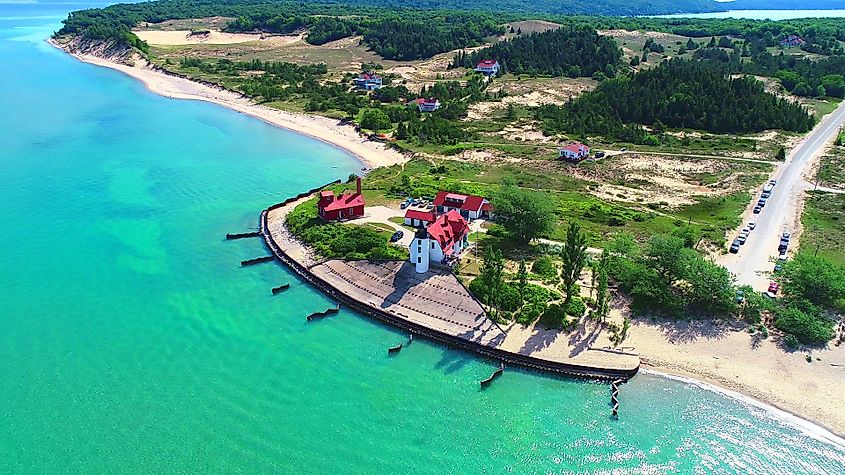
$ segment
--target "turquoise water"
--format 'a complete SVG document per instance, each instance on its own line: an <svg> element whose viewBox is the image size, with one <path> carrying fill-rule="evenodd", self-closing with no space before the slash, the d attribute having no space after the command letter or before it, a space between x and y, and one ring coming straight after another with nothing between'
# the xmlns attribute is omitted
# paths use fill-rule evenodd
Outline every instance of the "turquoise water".
<svg viewBox="0 0 845 475"><path fill-rule="evenodd" d="M238 261L267 253L258 240L224 241L224 234L257 226L258 210L285 197L356 170L361 166L341 151L209 104L160 98L121 74L78 62L42 43L69 6L0 5L0 213L5 228L0 240L0 471L13 473L94 472L471 473L843 473L845 448L812 438L768 412L691 385L642 374L621 390L621 420L610 420L607 385L559 379L511 369L489 389L480 392L477 381L489 375L494 363L419 340L393 359L385 351L404 336L350 312L307 325L304 316L332 304L275 263L239 269ZM269 288L292 281L290 291L272 298Z"/></svg>
<svg viewBox="0 0 845 475"><path fill-rule="evenodd" d="M781 20L805 18L836 18L845 17L845 9L833 10L734 10L719 12L693 13L686 13L663 15L658 17L675 18L734 18L758 20Z"/></svg>

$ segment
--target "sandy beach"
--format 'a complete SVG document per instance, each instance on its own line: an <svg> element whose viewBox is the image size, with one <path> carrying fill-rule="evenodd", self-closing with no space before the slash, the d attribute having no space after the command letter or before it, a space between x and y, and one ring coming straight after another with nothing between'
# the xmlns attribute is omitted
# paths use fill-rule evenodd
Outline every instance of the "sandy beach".
<svg viewBox="0 0 845 475"><path fill-rule="evenodd" d="M622 346L640 354L644 367L663 373L697 379L728 390L747 395L784 411L812 421L839 437L839 444L845 444L841 438L845 432L845 410L841 407L842 393L845 388L845 345L836 347L831 341L826 349L818 350L784 351L772 338L762 339L760 335L753 335L741 328L701 321L684 322L633 320L629 335ZM811 354L812 362L807 361L807 353Z"/></svg>
<svg viewBox="0 0 845 475"><path fill-rule="evenodd" d="M261 105L236 93L167 74L151 68L146 61L141 59L130 65L120 63L89 54L68 53L82 61L99 66L116 70L142 81L151 92L170 98L211 102L260 119L270 124L296 132L329 143L345 150L354 155L369 168L388 166L408 161L408 157L378 142L370 141L363 137L351 125L340 125L336 119L312 115L282 111ZM62 47L51 42L55 46Z"/></svg>

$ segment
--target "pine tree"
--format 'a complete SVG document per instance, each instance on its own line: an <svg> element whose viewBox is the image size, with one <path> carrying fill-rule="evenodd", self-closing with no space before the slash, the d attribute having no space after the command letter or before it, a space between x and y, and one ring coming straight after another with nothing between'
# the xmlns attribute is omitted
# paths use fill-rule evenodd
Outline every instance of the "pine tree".
<svg viewBox="0 0 845 475"><path fill-rule="evenodd" d="M561 278L563 282L566 292L564 306L568 305L572 298L575 286L586 263L586 238L581 231L578 223L574 220L570 222L567 232L566 238L561 249L561 256L563 263Z"/></svg>
<svg viewBox="0 0 845 475"><path fill-rule="evenodd" d="M525 297L525 293L528 283L528 275L526 263L524 259L521 259L519 265L517 276L517 287L519 292L520 300L524 301Z"/></svg>

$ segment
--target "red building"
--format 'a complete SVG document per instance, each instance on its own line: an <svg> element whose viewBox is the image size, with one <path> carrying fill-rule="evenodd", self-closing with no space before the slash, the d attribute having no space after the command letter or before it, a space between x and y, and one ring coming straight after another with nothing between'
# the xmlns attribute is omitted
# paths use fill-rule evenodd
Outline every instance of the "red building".
<svg viewBox="0 0 845 475"><path fill-rule="evenodd" d="M327 190L321 191L319 200L317 204L319 217L327 221L332 221L356 218L364 215L365 202L361 190L361 179L359 176L356 181L356 193L345 192L335 198L334 191Z"/></svg>

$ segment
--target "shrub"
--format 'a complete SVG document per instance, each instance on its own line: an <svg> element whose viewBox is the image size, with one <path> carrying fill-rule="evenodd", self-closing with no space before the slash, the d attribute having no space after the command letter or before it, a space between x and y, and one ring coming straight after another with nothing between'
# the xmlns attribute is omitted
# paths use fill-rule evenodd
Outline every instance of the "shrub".
<svg viewBox="0 0 845 475"><path fill-rule="evenodd" d="M533 262L531 272L547 280L556 279L558 276L558 270L552 259L548 256L542 256Z"/></svg>
<svg viewBox="0 0 845 475"><path fill-rule="evenodd" d="M811 305L801 305L801 309L795 303L779 310L778 315L775 321L775 326L782 331L789 334L802 343L809 344L825 343L833 337L833 322L816 312ZM804 310L809 307L810 310Z"/></svg>
<svg viewBox="0 0 845 475"><path fill-rule="evenodd" d="M550 304L540 316L540 324L544 327L548 329L561 328L565 328L569 326L569 323L564 310L559 304Z"/></svg>
<svg viewBox="0 0 845 475"><path fill-rule="evenodd" d="M388 115L379 109L368 109L363 112L360 124L361 128L371 130L381 130L390 129L392 124Z"/></svg>
<svg viewBox="0 0 845 475"><path fill-rule="evenodd" d="M565 313L576 318L576 319L580 319L584 314L586 310L586 307L582 300L578 297L573 297L568 304L565 309Z"/></svg>

